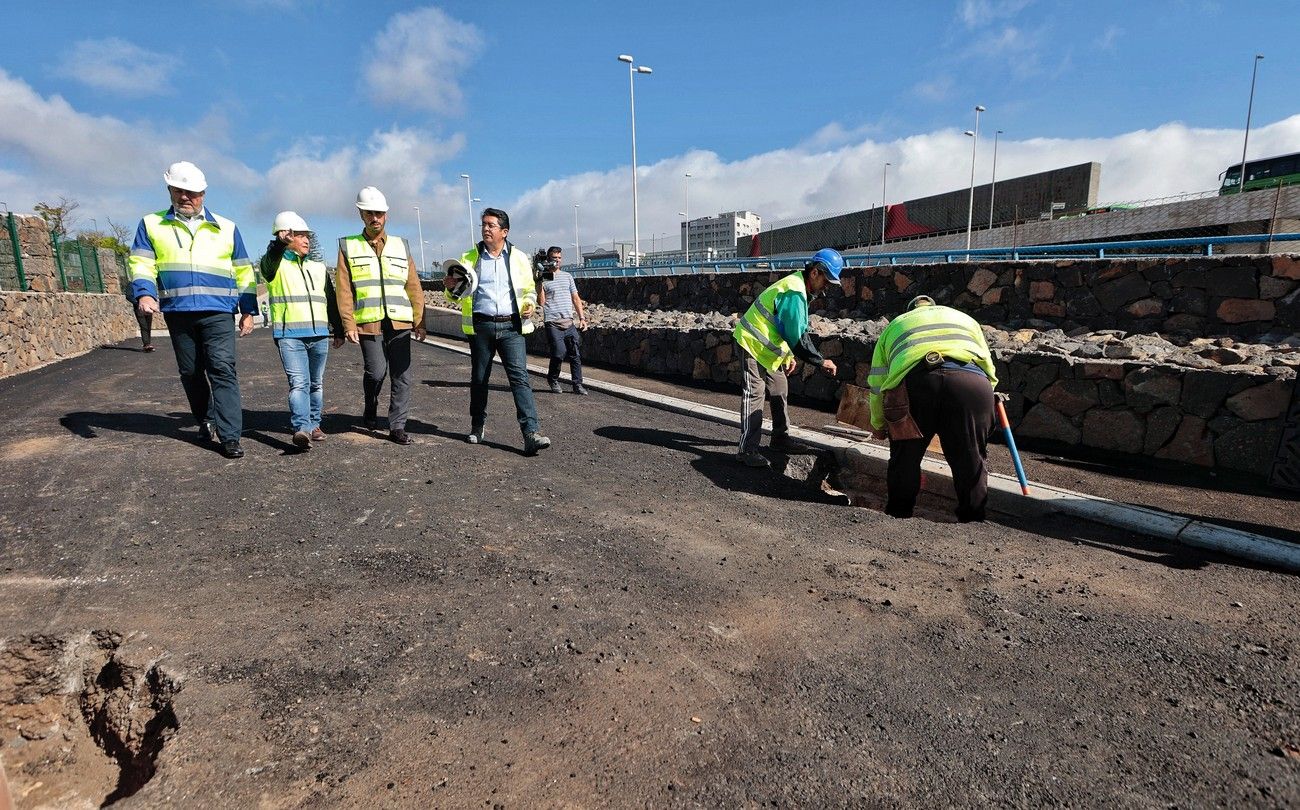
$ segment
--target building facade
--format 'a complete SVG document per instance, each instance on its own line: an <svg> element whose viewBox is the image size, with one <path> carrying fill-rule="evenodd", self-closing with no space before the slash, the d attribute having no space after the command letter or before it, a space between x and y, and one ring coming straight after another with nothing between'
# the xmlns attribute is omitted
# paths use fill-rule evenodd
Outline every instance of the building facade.
<svg viewBox="0 0 1300 810"><path fill-rule="evenodd" d="M690 259L701 261L735 255L738 240L752 236L761 230L761 217L752 211L734 211L690 220L681 224L683 243L687 245Z"/></svg>

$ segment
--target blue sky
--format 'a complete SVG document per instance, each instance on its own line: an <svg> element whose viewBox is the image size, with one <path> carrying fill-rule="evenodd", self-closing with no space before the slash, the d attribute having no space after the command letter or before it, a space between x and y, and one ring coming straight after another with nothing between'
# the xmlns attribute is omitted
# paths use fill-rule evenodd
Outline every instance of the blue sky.
<svg viewBox="0 0 1300 810"><path fill-rule="evenodd" d="M1141 199L1215 187L1221 169L1239 158L1253 55L1262 52L1251 136L1251 156L1300 151L1300 3L1278 2L970 0L899 3L521 3L353 3L301 0L245 1L158 9L138 2L15 4L5 12L11 37L0 55L0 200L19 212L63 195L81 201L82 226L110 218L132 227L142 213L166 205L161 171L173 160L192 159L209 175L211 208L238 221L250 245L261 245L276 210L297 209L327 240L359 229L351 202L361 184L379 185L392 203L391 230L417 241L413 205L419 205L430 257L464 249L470 230L462 171L471 174L474 196L511 212L514 242L571 244L575 202L582 244L631 238L628 75L615 55L628 52L655 72L635 79L642 249L657 239L675 246L688 171L691 215L752 209L769 222L878 205L883 164L890 161L889 202L965 187L969 179L973 106L983 104L977 181L989 179L993 131L1000 129L999 178L1092 160L1103 162L1101 200Z"/></svg>

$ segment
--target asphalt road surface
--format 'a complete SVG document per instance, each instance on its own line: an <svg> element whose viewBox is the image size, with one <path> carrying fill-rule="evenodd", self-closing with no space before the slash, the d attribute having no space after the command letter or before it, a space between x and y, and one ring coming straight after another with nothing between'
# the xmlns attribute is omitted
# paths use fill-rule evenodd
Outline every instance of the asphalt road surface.
<svg viewBox="0 0 1300 810"><path fill-rule="evenodd" d="M410 448L360 430L360 351L351 345L331 353L326 388L326 442L303 454L289 444L283 374L267 333L239 341L247 458L230 462L196 440L166 340L153 355L113 347L0 382L0 639L0 751L19 807L98 803L112 792L127 806L512 806L847 805L1300 806L1300 577L1080 522L1002 518L982 525L951 524L934 503L927 519L894 520L872 510L828 505L773 474L734 463L735 430L602 395L536 394L543 427L555 447L527 458L499 367L484 446L466 445L468 358L439 348L418 347ZM102 739L125 728L147 744L125 753Z"/></svg>

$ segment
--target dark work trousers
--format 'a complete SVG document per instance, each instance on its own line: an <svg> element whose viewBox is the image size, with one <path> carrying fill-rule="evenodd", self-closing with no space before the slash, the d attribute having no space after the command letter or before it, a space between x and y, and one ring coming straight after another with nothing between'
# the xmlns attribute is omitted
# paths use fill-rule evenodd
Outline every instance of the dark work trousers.
<svg viewBox="0 0 1300 810"><path fill-rule="evenodd" d="M469 336L472 370L470 393L470 415L472 432L479 432L484 427L489 389L488 385L493 365L494 354L499 354L513 394L517 417L522 433L526 437L539 430L535 401L527 368L526 341L511 322L498 322L474 319L474 335Z"/></svg>
<svg viewBox="0 0 1300 810"><path fill-rule="evenodd" d="M151 347L151 338L153 317L152 313L145 314L136 309L136 316L141 336L142 347Z"/></svg>
<svg viewBox="0 0 1300 810"><path fill-rule="evenodd" d="M922 362L905 377L912 415L924 437L916 440L891 441L887 476L888 488L887 514L901 518L911 517L920 488L920 466L927 447L935 435L939 436L943 453L950 467L957 499L957 517L960 522L984 521L987 498L986 445L994 414L994 393L987 377L970 371L950 368L929 369Z"/></svg>
<svg viewBox="0 0 1300 810"><path fill-rule="evenodd" d="M222 442L239 440L242 432L242 403L236 371L236 329L232 312L170 312L164 314L178 365L179 374L194 418L198 421L211 420L215 424L217 436Z"/></svg>
<svg viewBox="0 0 1300 810"><path fill-rule="evenodd" d="M582 385L582 367L580 354L581 336L576 326L571 323L566 329L554 323L547 323L546 328L550 351L550 357L548 373L548 382L558 382L562 364L566 359L570 365L570 370L573 386Z"/></svg>
<svg viewBox="0 0 1300 810"><path fill-rule="evenodd" d="M404 430L409 414L411 375L411 329L395 329L390 319L385 318L381 323L382 335L359 335L363 355L364 371L363 375L364 417L368 419L376 419L379 396L386 376L390 376L390 400L388 414L388 426L390 430Z"/></svg>
<svg viewBox="0 0 1300 810"><path fill-rule="evenodd" d="M788 379L782 370L769 371L758 363L752 355L737 347L743 355L742 401L741 414L741 431L738 453L750 453L758 450L762 434L763 404L765 397L770 404L773 438L787 435L789 430L788 415Z"/></svg>

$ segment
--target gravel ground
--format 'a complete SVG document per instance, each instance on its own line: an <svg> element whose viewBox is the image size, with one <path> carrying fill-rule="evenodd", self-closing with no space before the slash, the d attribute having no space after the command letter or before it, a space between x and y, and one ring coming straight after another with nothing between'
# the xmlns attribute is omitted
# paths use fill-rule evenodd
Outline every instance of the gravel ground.
<svg viewBox="0 0 1300 810"><path fill-rule="evenodd" d="M265 333L240 341L248 458L230 462L196 442L166 343L153 355L110 349L0 382L7 418L0 426L0 587L0 749L21 807L101 801L102 766L92 780L74 705L58 718L58 683L16 689L36 636L65 639L92 629L111 631L121 660L150 662L176 686L170 706L177 721L154 758L157 770L125 806L520 806L853 805L1292 806L1300 804L1299 578L1228 559L1061 519L958 525L939 519L893 520L871 510L826 506L771 473L734 464L734 430L605 396L537 395L544 430L556 444L537 458L524 458L507 391L492 392L487 445L465 445L468 358L431 347L418 349L412 447L401 448L355 428L360 412L360 352L347 346L330 358L325 442L305 455L292 452L284 412L284 379ZM33 756L35 727L62 722L63 759Z"/></svg>

